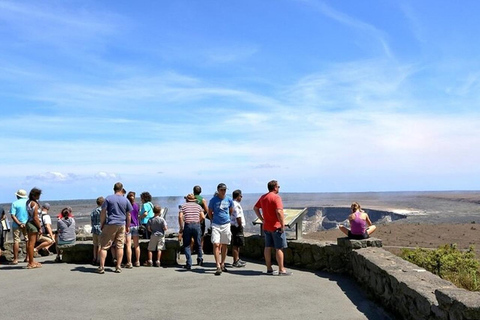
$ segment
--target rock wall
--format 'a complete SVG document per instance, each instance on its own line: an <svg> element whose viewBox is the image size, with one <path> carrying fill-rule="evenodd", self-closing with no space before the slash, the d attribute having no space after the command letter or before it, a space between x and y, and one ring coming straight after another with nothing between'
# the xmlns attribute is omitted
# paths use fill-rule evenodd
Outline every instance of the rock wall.
<svg viewBox="0 0 480 320"><path fill-rule="evenodd" d="M381 240L372 238L364 240L351 240L347 238L338 238L337 242L305 241L301 240L289 241L288 246L285 250L285 264L312 270L347 273L357 280L369 295L394 314L400 319L439 319L446 320L469 319L480 319L480 293L457 288L451 283L413 264L402 259L383 249ZM248 236L246 240L246 244L242 251L242 256L247 256L253 259L262 260L263 256L264 241L262 236ZM272 251L272 261L276 259Z"/></svg>

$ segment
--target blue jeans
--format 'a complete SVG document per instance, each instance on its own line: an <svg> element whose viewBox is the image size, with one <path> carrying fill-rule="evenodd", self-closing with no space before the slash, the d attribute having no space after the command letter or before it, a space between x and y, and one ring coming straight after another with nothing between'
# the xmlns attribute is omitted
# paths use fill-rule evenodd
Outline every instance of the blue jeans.
<svg viewBox="0 0 480 320"><path fill-rule="evenodd" d="M194 245L196 248L198 256L197 255L197 260L203 260L203 254L201 244L201 230L200 223L190 223L184 225L183 236L183 245L185 253L186 261L187 266L192 266L191 250L190 245L192 237L194 240Z"/></svg>

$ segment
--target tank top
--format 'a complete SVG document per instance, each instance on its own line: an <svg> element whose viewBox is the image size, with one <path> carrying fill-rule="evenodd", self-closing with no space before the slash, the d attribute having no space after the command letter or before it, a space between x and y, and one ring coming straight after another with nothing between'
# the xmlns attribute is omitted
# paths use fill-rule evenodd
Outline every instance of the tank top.
<svg viewBox="0 0 480 320"><path fill-rule="evenodd" d="M38 202L34 200L28 200L26 204L26 208L28 215L28 222L32 222L33 221L34 213L34 207L36 206L31 207L31 203L33 202L37 204L39 206Z"/></svg>
<svg viewBox="0 0 480 320"><path fill-rule="evenodd" d="M357 211L355 213L355 217L354 219L350 221L351 229L351 233L357 235L362 235L365 233L366 229L366 220L361 219L360 214L361 216L361 212Z"/></svg>

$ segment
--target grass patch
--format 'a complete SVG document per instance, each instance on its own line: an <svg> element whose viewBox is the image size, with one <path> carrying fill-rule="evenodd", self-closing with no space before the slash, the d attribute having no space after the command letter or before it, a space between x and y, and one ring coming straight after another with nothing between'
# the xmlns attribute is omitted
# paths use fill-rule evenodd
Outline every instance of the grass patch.
<svg viewBox="0 0 480 320"><path fill-rule="evenodd" d="M441 246L434 250L418 248L414 249L402 249L400 257L421 267L440 277L453 283L458 287L466 289L470 291L480 291L480 261L476 259L474 247L470 246L468 250L464 251L459 250L455 244Z"/></svg>

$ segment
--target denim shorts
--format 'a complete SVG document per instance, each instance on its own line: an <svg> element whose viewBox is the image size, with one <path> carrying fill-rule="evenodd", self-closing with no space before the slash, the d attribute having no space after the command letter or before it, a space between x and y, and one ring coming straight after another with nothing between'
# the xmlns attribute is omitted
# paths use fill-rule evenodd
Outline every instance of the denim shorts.
<svg viewBox="0 0 480 320"><path fill-rule="evenodd" d="M286 235L285 232L271 231L264 231L265 237L265 247L273 247L276 249L281 249L286 248L288 247L286 239Z"/></svg>
<svg viewBox="0 0 480 320"><path fill-rule="evenodd" d="M125 234L128 236L128 235L133 236L139 236L139 227L137 226L130 226L129 233Z"/></svg>

